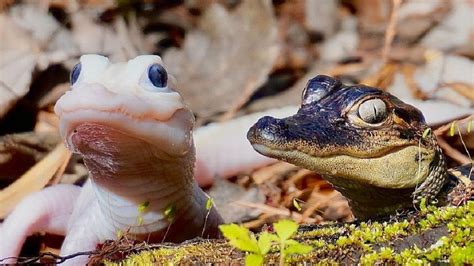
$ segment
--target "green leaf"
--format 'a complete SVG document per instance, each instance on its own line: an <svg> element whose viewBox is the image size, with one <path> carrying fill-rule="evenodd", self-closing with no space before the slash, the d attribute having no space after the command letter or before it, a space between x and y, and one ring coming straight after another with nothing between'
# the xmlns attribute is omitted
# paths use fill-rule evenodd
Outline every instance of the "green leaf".
<svg viewBox="0 0 474 266"><path fill-rule="evenodd" d="M298 228L298 227L297 223L291 220L281 220L273 224L273 226L277 234L282 242L288 239L295 233Z"/></svg>
<svg viewBox="0 0 474 266"><path fill-rule="evenodd" d="M274 235L273 235L268 232L265 232L261 233L258 239L258 246L260 250L260 254L264 255L267 254L271 247L272 241L276 240L274 239L276 238L278 242L278 238Z"/></svg>
<svg viewBox="0 0 474 266"><path fill-rule="evenodd" d="M213 204L213 200L210 196L207 200L206 205L206 210L210 210L212 208Z"/></svg>
<svg viewBox="0 0 474 266"><path fill-rule="evenodd" d="M260 254L260 251L258 246L257 241L247 228L234 224L224 224L219 226L220 231L223 233L224 237L226 237L231 245L243 251L247 251L255 253Z"/></svg>
<svg viewBox="0 0 474 266"><path fill-rule="evenodd" d="M246 256L245 261L245 265L248 266L258 266L263 265L263 263L264 259L262 255L254 254L250 254Z"/></svg>
<svg viewBox="0 0 474 266"><path fill-rule="evenodd" d="M313 249L313 247L309 245L299 243L299 242L290 239L285 242L286 246L285 251L284 249L285 254L306 254L312 251Z"/></svg>

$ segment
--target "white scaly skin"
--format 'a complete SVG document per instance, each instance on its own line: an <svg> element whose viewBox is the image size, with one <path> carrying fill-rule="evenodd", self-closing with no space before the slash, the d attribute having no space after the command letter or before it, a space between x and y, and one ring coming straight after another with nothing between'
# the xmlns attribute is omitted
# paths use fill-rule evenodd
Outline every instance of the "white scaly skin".
<svg viewBox="0 0 474 266"><path fill-rule="evenodd" d="M207 197L197 184L193 177L195 154L192 136L194 117L192 113L184 104L180 95L174 91L172 76L165 88L157 88L149 81L148 68L154 64L163 64L158 56L140 56L126 63L112 64L105 57L94 55L81 56L81 69L79 77L72 87L57 103L55 111L60 118L60 132L70 150L82 155L90 173L90 179L83 188L71 215L71 208L64 208L48 216L52 220L60 216L71 216L61 254L65 255L95 249L97 244L108 239L115 239L119 231L128 233L128 237L139 240L160 241L181 241L199 236L208 237L218 237L217 225L223 222L215 209L206 210ZM12 243L13 248L0 246L0 258L17 255L22 242L21 238L40 229L47 231L62 232L35 220L30 222L29 230L19 230L20 243ZM3 232L18 231L15 222L23 222L17 218L8 218L0 233L0 237L9 236ZM14 212L11 216L29 218L24 209L35 208L21 203L23 211ZM83 256L67 262L77 264L86 262ZM52 197L48 201L60 203L62 199ZM29 203L45 194L37 193ZM174 214L165 216L166 210L174 210ZM63 190L73 190L72 186Z"/></svg>
<svg viewBox="0 0 474 266"><path fill-rule="evenodd" d="M112 64L104 57L89 55L81 57L81 72L71 91L67 92L56 104L55 111L60 116L60 132L70 149L82 155L90 173L90 182L83 193L92 194L89 190L93 190L93 198L87 206L86 212L80 207L75 209L61 253L65 255L87 249L93 249L97 243L116 238L118 232L128 232L129 238L152 241L182 241L196 236L218 237L217 225L223 222L214 208L206 210L207 197L194 180L193 173L195 152L191 133L194 122L194 115L184 104L180 95L174 91L172 77L164 88L156 88L149 79L148 68L154 64L164 65L158 56L140 56L124 64ZM173 210L174 214L166 215L166 210Z"/></svg>

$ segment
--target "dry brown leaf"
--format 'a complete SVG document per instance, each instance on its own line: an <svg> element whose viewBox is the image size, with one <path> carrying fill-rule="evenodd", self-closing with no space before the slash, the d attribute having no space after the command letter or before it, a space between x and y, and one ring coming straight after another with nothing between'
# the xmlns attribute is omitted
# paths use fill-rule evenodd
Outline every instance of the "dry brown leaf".
<svg viewBox="0 0 474 266"><path fill-rule="evenodd" d="M255 89L265 82L278 53L276 25L270 1L264 0L248 0L242 2L231 14L223 7L217 4L212 5L205 13L198 29L188 33L182 50L170 50L164 55L164 60L168 67L170 73L176 76L178 83L178 87L193 111L203 118L227 110L236 110L248 99Z"/></svg>
<svg viewBox="0 0 474 266"><path fill-rule="evenodd" d="M64 159L68 159L69 150L61 143L51 152L12 184L0 191L0 218L4 218L16 205L20 201L26 196L33 192L41 190L55 174L64 162Z"/></svg>
<svg viewBox="0 0 474 266"><path fill-rule="evenodd" d="M373 74L361 81L361 84L363 84L374 87L379 88L384 90L388 88L392 83L395 75L399 67L397 64L388 63L388 64L383 65L377 72Z"/></svg>
<svg viewBox="0 0 474 266"><path fill-rule="evenodd" d="M238 223L254 219L260 215L261 211L251 208L247 208L233 205L232 203L237 200L246 201L263 204L265 201L265 197L258 187L253 186L247 189L246 189L239 185L222 179L217 179L210 190L207 192L214 202L222 217L226 223Z"/></svg>
<svg viewBox="0 0 474 266"><path fill-rule="evenodd" d="M297 212L293 212L288 209L282 207L278 208L263 204L249 202L241 201L235 201L233 204L240 206L258 209L264 213L268 214L281 216L286 217L290 217L294 219L303 223L316 223L317 221L316 219L312 218L307 218L303 220L303 216Z"/></svg>
<svg viewBox="0 0 474 266"><path fill-rule="evenodd" d="M454 148L450 145L441 137L437 137L437 140L438 144L442 149L445 155L451 158L455 161L461 164L461 165L471 163L473 162L469 157L465 155L455 148Z"/></svg>
<svg viewBox="0 0 474 266"><path fill-rule="evenodd" d="M253 172L251 176L253 180L256 184L261 184L270 179L273 179L275 176L280 177L286 175L288 172L296 170L300 168L296 166L285 162L277 162L277 163L264 167Z"/></svg>
<svg viewBox="0 0 474 266"><path fill-rule="evenodd" d="M474 114L460 120L452 121L436 129L434 132L436 136L441 136L446 135L450 132L452 127L453 127L453 122L455 126L453 134L455 135L459 133L464 134L473 134L474 132Z"/></svg>
<svg viewBox="0 0 474 266"><path fill-rule="evenodd" d="M397 22L397 41L405 43L412 43L417 41L422 37L447 15L451 9L451 5L450 1L442 0L421 1L417 0L409 0L402 3L399 13L399 18Z"/></svg>
<svg viewBox="0 0 474 266"><path fill-rule="evenodd" d="M70 35L45 9L33 2L29 4L19 4L11 8L9 13L0 14L0 117L2 117L16 102L28 92L33 70L37 67L40 69L44 69L50 64L64 61L73 53L77 51Z"/></svg>
<svg viewBox="0 0 474 266"><path fill-rule="evenodd" d="M55 114L51 112L44 111L40 111L37 116L37 122L35 125L34 132L49 132L56 133L58 132L59 124L59 117Z"/></svg>
<svg viewBox="0 0 474 266"><path fill-rule="evenodd" d="M23 30L9 17L5 14L0 14L0 88L0 118L15 104L18 99L25 95L28 91L31 80L31 74L36 64L36 55L34 51L37 47L33 43L27 32Z"/></svg>
<svg viewBox="0 0 474 266"><path fill-rule="evenodd" d="M428 99L428 95L422 90L419 87L416 82L414 78L414 75L416 70L416 66L412 64L404 64L401 69L401 73L402 73L405 80L405 82L411 93L414 98L419 99L425 100Z"/></svg>
<svg viewBox="0 0 474 266"><path fill-rule="evenodd" d="M141 32L137 31L136 20L133 16L129 25L127 25L122 17L118 17L112 26L94 21L94 15L89 14L84 9L71 14L72 30L72 34L75 41L79 48L81 54L94 53L108 56L110 60L116 62L128 60L140 54L144 54L151 53L151 46L144 43L145 38Z"/></svg>
<svg viewBox="0 0 474 266"><path fill-rule="evenodd" d="M474 84L471 84L459 82L454 82L450 83L444 83L440 84L441 89L448 87L452 89L461 95L472 101L474 106Z"/></svg>

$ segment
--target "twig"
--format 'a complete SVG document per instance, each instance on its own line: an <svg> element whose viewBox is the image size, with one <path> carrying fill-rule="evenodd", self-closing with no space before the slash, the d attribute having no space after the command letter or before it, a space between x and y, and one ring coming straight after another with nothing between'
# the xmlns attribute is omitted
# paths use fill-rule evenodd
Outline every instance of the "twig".
<svg viewBox="0 0 474 266"><path fill-rule="evenodd" d="M433 131L436 136L441 136L449 132L452 125L452 123L456 123L456 124L460 130L461 134L466 134L467 132L467 125L469 122L474 120L474 115L471 115L463 119L457 120L455 120L440 127Z"/></svg>
<svg viewBox="0 0 474 266"><path fill-rule="evenodd" d="M0 258L0 263L2 263L7 260L13 259L17 260L16 264L30 264L34 263L39 262L41 258L45 258L50 257L55 260L55 263L59 264L64 262L69 259L71 259L75 257L89 255L87 256L98 254L98 252L96 251L88 251L84 252L80 252L76 253L66 256L60 256L50 252L40 253L38 256L34 257L9 257L1 259Z"/></svg>
<svg viewBox="0 0 474 266"><path fill-rule="evenodd" d="M275 215L279 215L293 218L297 221L299 221L307 223L316 223L317 221L318 220L312 218L308 218L303 220L303 216L299 213L293 212L288 209L284 208L277 208L269 206L264 204L260 204L248 202L238 201L236 201L232 204L235 204L246 207L255 208L261 210L262 212L271 214Z"/></svg>
<svg viewBox="0 0 474 266"><path fill-rule="evenodd" d="M382 65L385 65L388 60L388 56L390 52L391 46L392 43L396 33L396 24L398 16L398 11L401 4L401 0L392 0L392 9L391 13L386 32L385 33L385 38L384 45L382 53Z"/></svg>
<svg viewBox="0 0 474 266"><path fill-rule="evenodd" d="M456 149L450 146L443 138L439 137L437 137L438 144L444 151L446 155L450 157L454 160L461 164L467 164L472 162L470 158L460 152Z"/></svg>

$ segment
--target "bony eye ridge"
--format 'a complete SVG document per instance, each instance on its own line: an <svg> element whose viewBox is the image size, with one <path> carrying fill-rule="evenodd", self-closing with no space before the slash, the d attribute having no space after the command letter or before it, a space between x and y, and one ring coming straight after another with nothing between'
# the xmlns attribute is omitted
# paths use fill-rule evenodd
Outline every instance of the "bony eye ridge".
<svg viewBox="0 0 474 266"><path fill-rule="evenodd" d="M155 87L159 88L163 88L167 86L168 76L167 72L163 66L159 64L154 64L149 67L148 72L148 77L150 81Z"/></svg>
<svg viewBox="0 0 474 266"><path fill-rule="evenodd" d="M382 122L387 116L387 108L386 104L383 100L376 98L374 99L370 99L365 101L361 103L359 107L358 112L360 118L367 123L374 124L376 124Z"/></svg>

